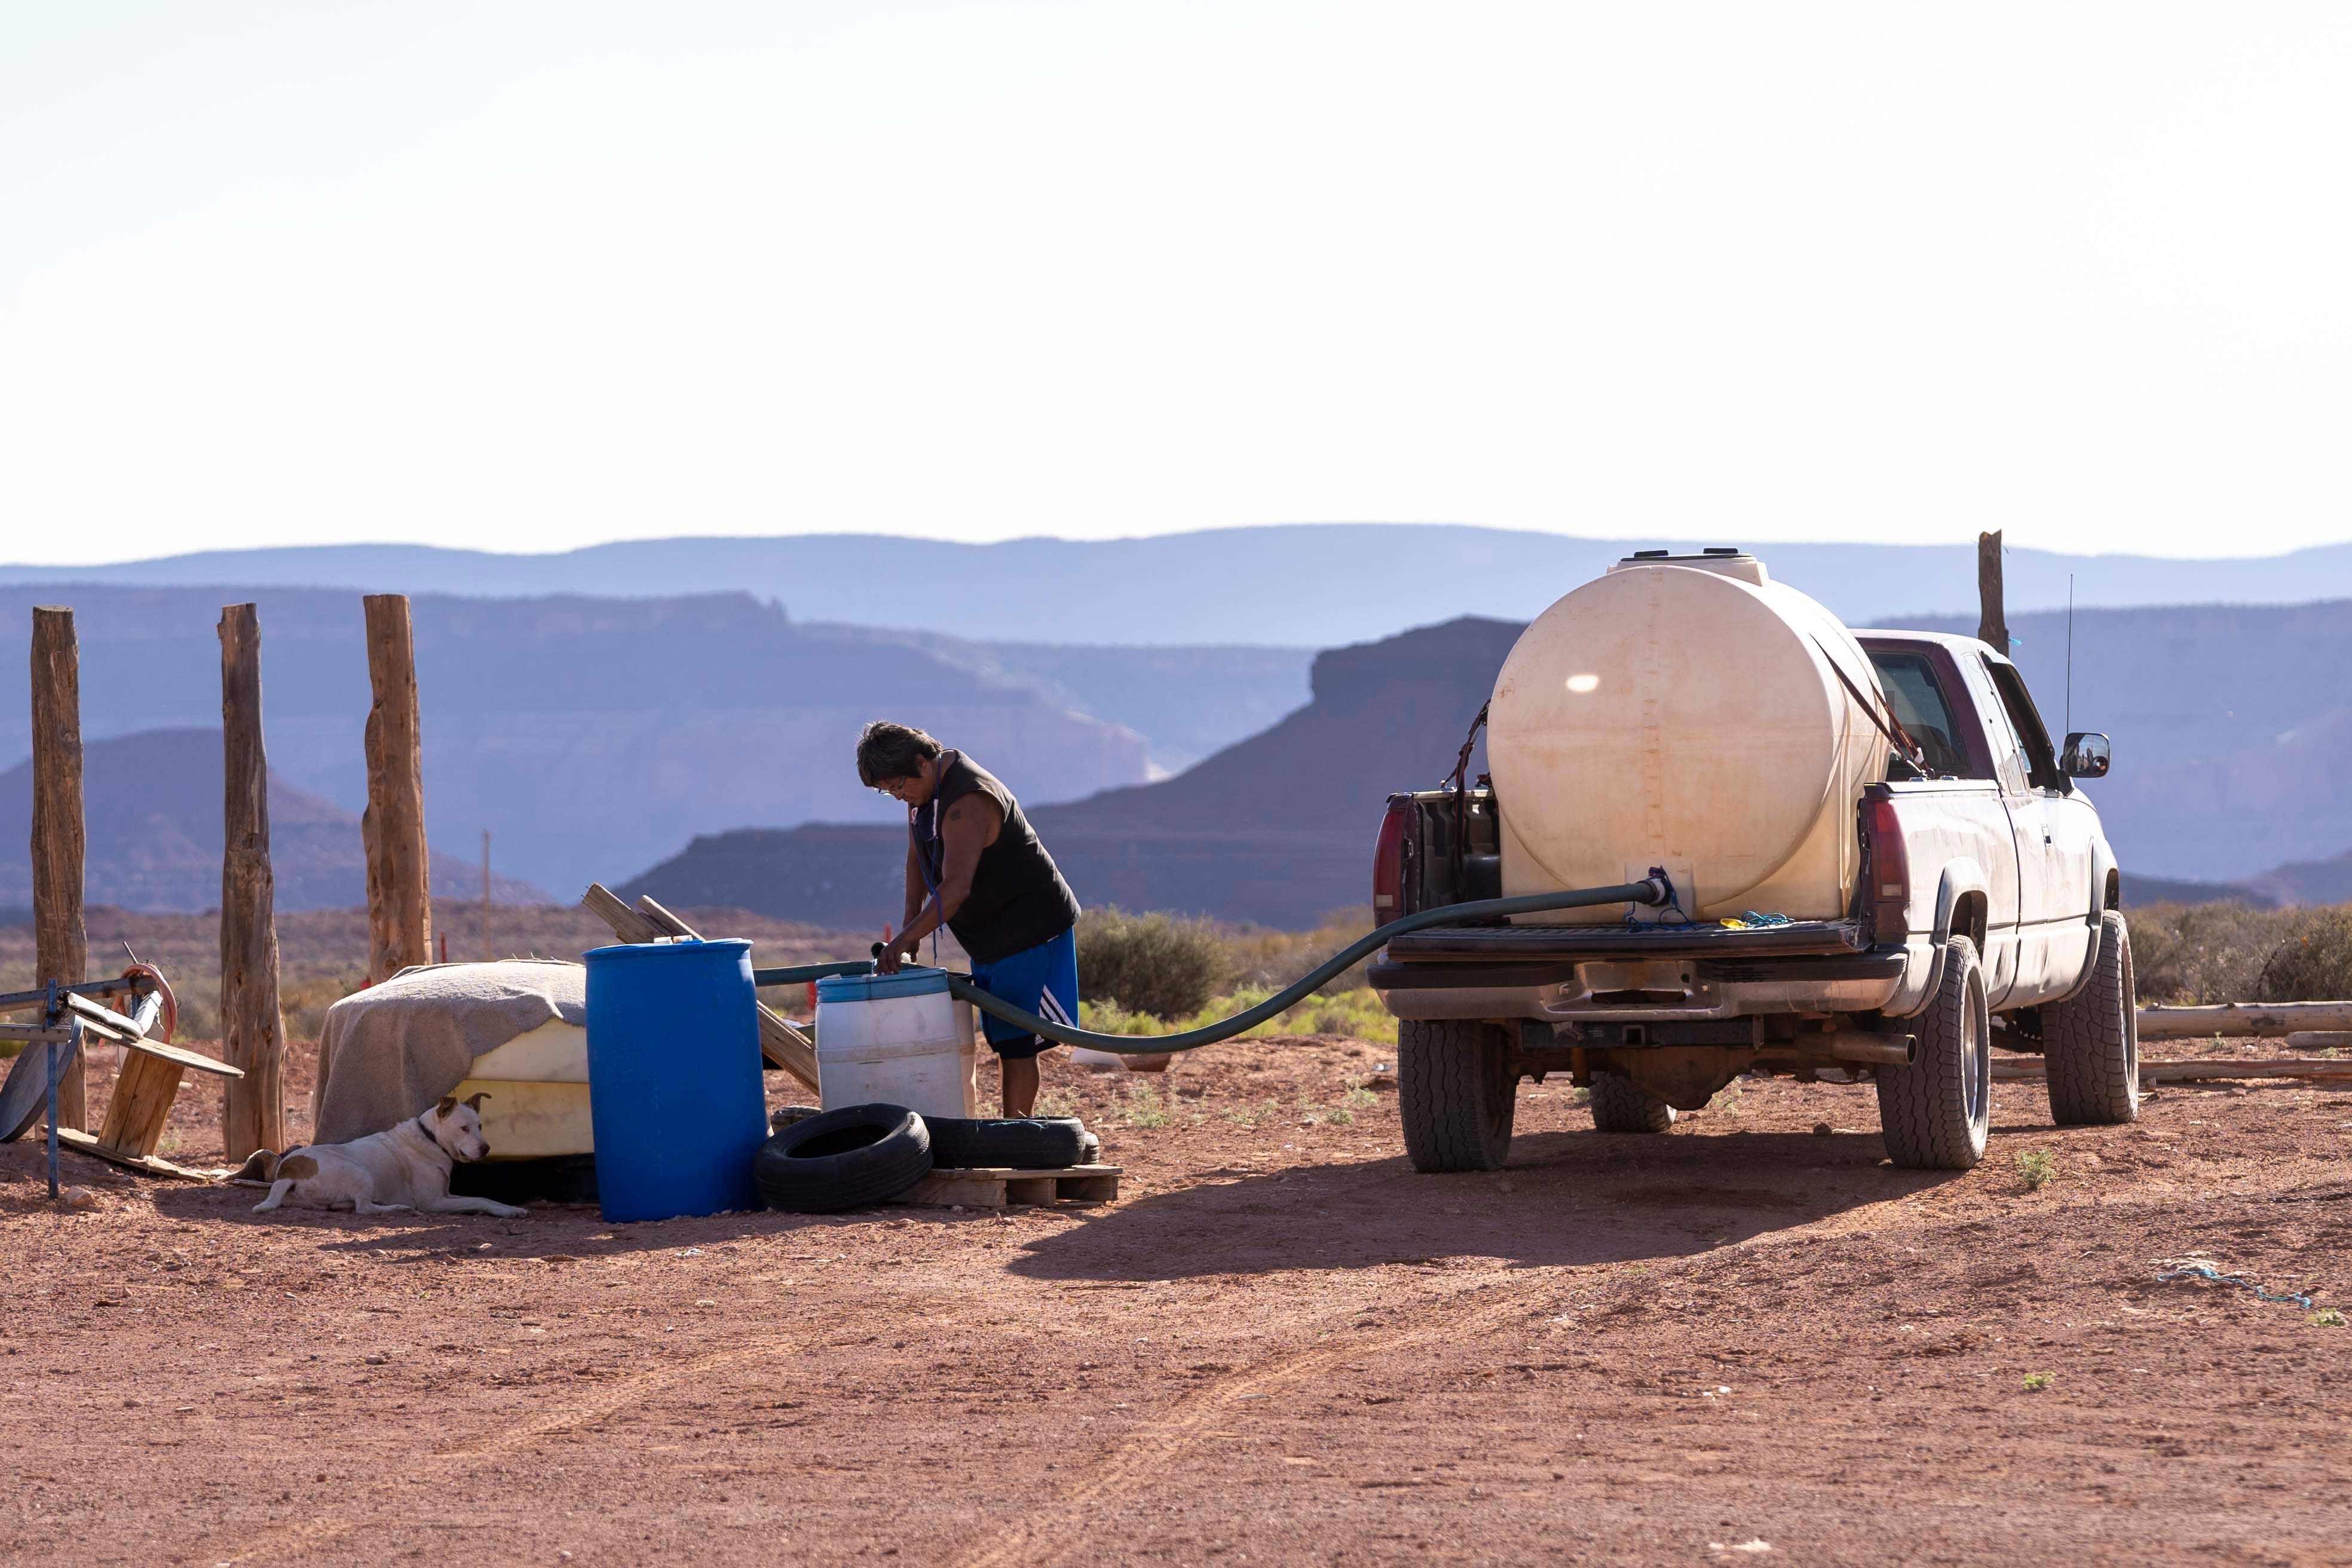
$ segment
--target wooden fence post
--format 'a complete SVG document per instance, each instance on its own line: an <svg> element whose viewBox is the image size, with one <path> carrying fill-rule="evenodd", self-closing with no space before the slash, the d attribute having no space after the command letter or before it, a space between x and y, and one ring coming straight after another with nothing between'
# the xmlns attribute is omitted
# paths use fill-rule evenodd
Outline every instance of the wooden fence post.
<svg viewBox="0 0 2352 1568"><path fill-rule="evenodd" d="M286 1149L279 957L274 925L274 877L270 857L266 753L261 712L260 638L255 605L225 606L220 622L225 787L220 951L222 1036L224 1058L246 1076L226 1081L223 1121L224 1148L232 1163L259 1149Z"/></svg>
<svg viewBox="0 0 2352 1568"><path fill-rule="evenodd" d="M1979 637L2006 658L2011 653L2011 644L2005 618L2002 558L2002 531L1980 532L1979 545L1978 573L1980 605Z"/></svg>
<svg viewBox="0 0 2352 1568"><path fill-rule="evenodd" d="M83 784L83 749L79 727L78 645L71 608L37 607L33 609L30 653L33 790L30 849L36 932L36 984L78 983L87 978L87 940L83 906L86 845ZM83 1064L79 1058L61 1078L58 1093L58 1124L87 1131L88 1114Z"/></svg>
<svg viewBox="0 0 2352 1568"><path fill-rule="evenodd" d="M378 984L405 967L432 963L429 881L421 779L421 735L409 600L404 595L364 596L368 658L373 699L363 736L368 778L368 804L362 818L370 919L369 979Z"/></svg>

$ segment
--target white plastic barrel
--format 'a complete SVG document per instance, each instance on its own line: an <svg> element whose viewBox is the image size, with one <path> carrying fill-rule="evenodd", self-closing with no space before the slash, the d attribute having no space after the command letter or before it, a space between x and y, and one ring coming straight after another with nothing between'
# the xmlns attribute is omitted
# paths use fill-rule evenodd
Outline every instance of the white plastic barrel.
<svg viewBox="0 0 2352 1568"><path fill-rule="evenodd" d="M924 1115L962 1118L977 1115L976 1056L971 1009L950 996L944 970L909 966L892 975L832 976L817 983L816 1043L821 1105L827 1109L877 1102L904 1106Z"/></svg>

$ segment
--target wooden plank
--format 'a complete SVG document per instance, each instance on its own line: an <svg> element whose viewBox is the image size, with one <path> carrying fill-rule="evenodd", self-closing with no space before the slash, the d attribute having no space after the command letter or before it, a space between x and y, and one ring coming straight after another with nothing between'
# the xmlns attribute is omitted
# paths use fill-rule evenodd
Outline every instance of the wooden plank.
<svg viewBox="0 0 2352 1568"><path fill-rule="evenodd" d="M922 1180L912 1188L887 1201L892 1204L928 1206L1004 1207L1006 1183L1000 1178L943 1176L936 1173Z"/></svg>
<svg viewBox="0 0 2352 1568"><path fill-rule="evenodd" d="M142 1038L135 1038L121 1042L128 1051L174 1064L184 1068L234 1080L244 1076L242 1070L229 1064L173 1045Z"/></svg>
<svg viewBox="0 0 2352 1568"><path fill-rule="evenodd" d="M701 940L698 932L648 895L640 895L636 906L637 910L660 931L672 937L692 940Z"/></svg>
<svg viewBox="0 0 2352 1568"><path fill-rule="evenodd" d="M223 1103L223 1147L234 1153L285 1149L284 1027L279 992L279 952L274 923L274 874L271 855L260 673L260 638L255 605L225 605L216 629L220 642L224 750L224 848L219 938L223 1051L227 1062L244 1073L228 1084Z"/></svg>
<svg viewBox="0 0 2352 1568"><path fill-rule="evenodd" d="M1011 1204L1047 1205L1056 1202L1102 1202L1116 1199L1122 1167L1096 1164L1058 1169L1025 1170L1008 1168L937 1168L915 1187L888 1201L893 1204L929 1206L1002 1207Z"/></svg>
<svg viewBox="0 0 2352 1568"><path fill-rule="evenodd" d="M990 1179L1066 1178L1100 1176L1115 1177L1124 1173L1122 1166L1098 1163L1060 1167L1027 1168L996 1167L934 1167L933 1175Z"/></svg>
<svg viewBox="0 0 2352 1568"><path fill-rule="evenodd" d="M2209 1007L2140 1008L2137 1016L2143 1039L2253 1038L2287 1038L2296 1035L2338 1035L2352 1027L2352 1002L2315 1002L2286 1004L2230 1004Z"/></svg>
<svg viewBox="0 0 2352 1568"><path fill-rule="evenodd" d="M813 1043L786 1019L763 1004L757 1004L762 1055L813 1090L818 1089L818 1068ZM667 936L699 941L700 933L647 895L641 895L635 913Z"/></svg>
<svg viewBox="0 0 2352 1568"><path fill-rule="evenodd" d="M404 595L364 595L367 655L373 694L363 741L368 779L368 803L362 816L370 927L369 981L380 984L402 969L432 963L428 861L421 784L421 733L409 600Z"/></svg>
<svg viewBox="0 0 2352 1568"><path fill-rule="evenodd" d="M582 906L605 921L618 941L625 943L650 942L660 939L666 933L653 921L614 894L601 883L592 883L582 899Z"/></svg>
<svg viewBox="0 0 2352 1568"><path fill-rule="evenodd" d="M1108 1202L1116 1200L1118 1194L1119 1176L1114 1170L1111 1173L1061 1177L1057 1183L1057 1195L1064 1200L1084 1202Z"/></svg>
<svg viewBox="0 0 2352 1568"><path fill-rule="evenodd" d="M2352 1058L2284 1058L2252 1059L2209 1058L2141 1062L2140 1075L2144 1082L2173 1082L2242 1079L2288 1079L2318 1081L2352 1081ZM2045 1081L2047 1065L2040 1059L1995 1060L1991 1076L1994 1081Z"/></svg>
<svg viewBox="0 0 2352 1568"><path fill-rule="evenodd" d="M79 652L72 609L41 606L32 610L30 661L33 792L30 840L31 884L36 931L35 984L72 984L84 979L88 954L83 907L86 847L82 745L79 705ZM59 1126L81 1130L88 1116L83 1058L79 1053L58 1084Z"/></svg>
<svg viewBox="0 0 2352 1568"><path fill-rule="evenodd" d="M208 1171L183 1166L152 1154L139 1156L110 1149L89 1133L78 1130L59 1128L59 1146L151 1176L213 1184L232 1173L226 1169Z"/></svg>
<svg viewBox="0 0 2352 1568"><path fill-rule="evenodd" d="M2138 1034L2142 1039L2284 1037L2300 1031L2352 1031L2352 1000L2273 1004L2231 1004L2209 1006L2143 1007L2137 1010Z"/></svg>
<svg viewBox="0 0 2352 1568"><path fill-rule="evenodd" d="M140 1157L152 1155L159 1144L186 1068L182 1064L145 1053L128 1054L115 1082L98 1142L112 1151Z"/></svg>

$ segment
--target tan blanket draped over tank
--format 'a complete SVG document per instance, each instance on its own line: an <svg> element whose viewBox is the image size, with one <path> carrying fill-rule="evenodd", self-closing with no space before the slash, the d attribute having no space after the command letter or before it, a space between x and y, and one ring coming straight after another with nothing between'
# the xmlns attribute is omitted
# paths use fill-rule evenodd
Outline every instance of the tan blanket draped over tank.
<svg viewBox="0 0 2352 1568"><path fill-rule="evenodd" d="M404 970L382 984L341 1000L329 1009L320 1039L318 1074L312 1095L313 1141L322 1143L343 1142L384 1130L428 1108L469 1076L476 1058L552 1020L585 1027L585 969L577 963L549 960L510 960L495 963L421 966Z"/></svg>

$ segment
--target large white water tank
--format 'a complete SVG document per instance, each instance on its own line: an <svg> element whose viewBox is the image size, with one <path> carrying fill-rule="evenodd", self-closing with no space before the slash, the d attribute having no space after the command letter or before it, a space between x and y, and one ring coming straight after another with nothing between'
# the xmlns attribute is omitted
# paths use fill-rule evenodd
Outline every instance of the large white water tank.
<svg viewBox="0 0 2352 1568"><path fill-rule="evenodd" d="M1771 580L1761 563L1743 554L1630 559L1559 600L1530 624L1506 661L1493 691L1486 748L1501 820L1502 887L1506 896L1638 880L1654 865L1668 868L1687 917L1707 920L1753 911L1833 919L1847 912L1857 867L1855 806L1862 787L1885 777L1889 745L1837 676L1876 702L1876 675L1853 635L1816 600ZM1622 907L1520 917L1535 923L1603 923L1625 918Z"/></svg>

